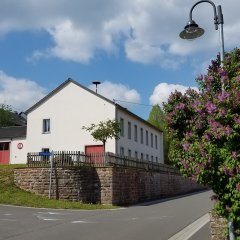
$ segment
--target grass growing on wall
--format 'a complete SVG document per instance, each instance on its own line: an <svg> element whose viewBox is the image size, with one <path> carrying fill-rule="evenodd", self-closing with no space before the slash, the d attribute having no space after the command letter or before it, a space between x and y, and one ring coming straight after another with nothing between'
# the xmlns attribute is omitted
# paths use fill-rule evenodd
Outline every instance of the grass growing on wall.
<svg viewBox="0 0 240 240"><path fill-rule="evenodd" d="M0 165L0 204L8 204L20 206L34 207L43 208L69 209L84 209L88 210L103 209L110 209L115 207L110 205L90 204L83 204L79 202L74 202L59 200L52 200L54 199L49 200L48 198L36 195L25 191L15 186L14 181L14 168L22 168L27 166L25 165Z"/></svg>

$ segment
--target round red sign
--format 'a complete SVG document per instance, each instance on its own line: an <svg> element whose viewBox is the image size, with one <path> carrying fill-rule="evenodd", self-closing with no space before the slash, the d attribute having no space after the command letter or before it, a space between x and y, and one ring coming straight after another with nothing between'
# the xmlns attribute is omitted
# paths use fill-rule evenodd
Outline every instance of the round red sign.
<svg viewBox="0 0 240 240"><path fill-rule="evenodd" d="M22 143L18 143L17 146L18 149L22 149L23 148L23 144Z"/></svg>

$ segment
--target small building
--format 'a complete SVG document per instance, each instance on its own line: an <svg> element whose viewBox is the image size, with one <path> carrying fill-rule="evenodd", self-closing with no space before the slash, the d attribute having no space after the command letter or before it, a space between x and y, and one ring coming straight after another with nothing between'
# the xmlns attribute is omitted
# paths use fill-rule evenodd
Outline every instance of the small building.
<svg viewBox="0 0 240 240"><path fill-rule="evenodd" d="M106 152L111 152L119 155L131 157L137 159L142 159L162 163L164 162L163 155L163 135L161 131L146 121L119 105L97 93L83 86L72 79L69 79L62 84L26 111L27 117L27 152L34 152L63 151L81 151L87 153L103 152L103 146L101 142L95 142L90 133L82 129L83 126L89 126L92 124L97 124L101 121L112 120L116 120L120 122L121 128L120 139L108 139L106 146Z"/></svg>
<svg viewBox="0 0 240 240"><path fill-rule="evenodd" d="M26 163L27 161L27 157L26 138L26 134L27 126L13 126L11 127L4 127L0 128L0 164L19 164Z"/></svg>

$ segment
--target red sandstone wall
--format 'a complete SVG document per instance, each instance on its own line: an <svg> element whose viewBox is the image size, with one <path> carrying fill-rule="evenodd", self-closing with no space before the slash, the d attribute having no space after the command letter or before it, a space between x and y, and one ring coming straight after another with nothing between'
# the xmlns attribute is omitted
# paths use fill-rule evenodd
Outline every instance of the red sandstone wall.
<svg viewBox="0 0 240 240"><path fill-rule="evenodd" d="M77 169L73 168L63 169L59 168L55 169L52 175L52 187L51 196L54 198L76 201L95 203L122 205L129 205L144 201L158 199L168 196L172 196L202 189L204 187L178 175L167 174L156 172L151 172L139 169L118 167L111 167L93 168L83 167ZM24 169L16 169L14 176L16 185L25 190L41 195L48 196L49 182L49 169L43 168L28 168Z"/></svg>

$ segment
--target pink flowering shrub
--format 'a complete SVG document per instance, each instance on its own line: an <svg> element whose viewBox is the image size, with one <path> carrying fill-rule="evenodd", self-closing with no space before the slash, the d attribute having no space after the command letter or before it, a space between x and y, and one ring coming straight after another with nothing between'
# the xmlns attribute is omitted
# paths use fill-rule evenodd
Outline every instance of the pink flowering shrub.
<svg viewBox="0 0 240 240"><path fill-rule="evenodd" d="M231 52L226 54L223 68L220 67L219 55L209 66L207 75L203 76L198 76L196 80L199 85L199 92L190 89L184 94L177 92L172 93L164 107L166 115L171 143L169 157L172 162L179 168L182 174L202 184L209 186L215 192L213 198L216 202L215 206L218 213L223 216L232 220L236 226L240 226L240 49L235 49Z"/></svg>

